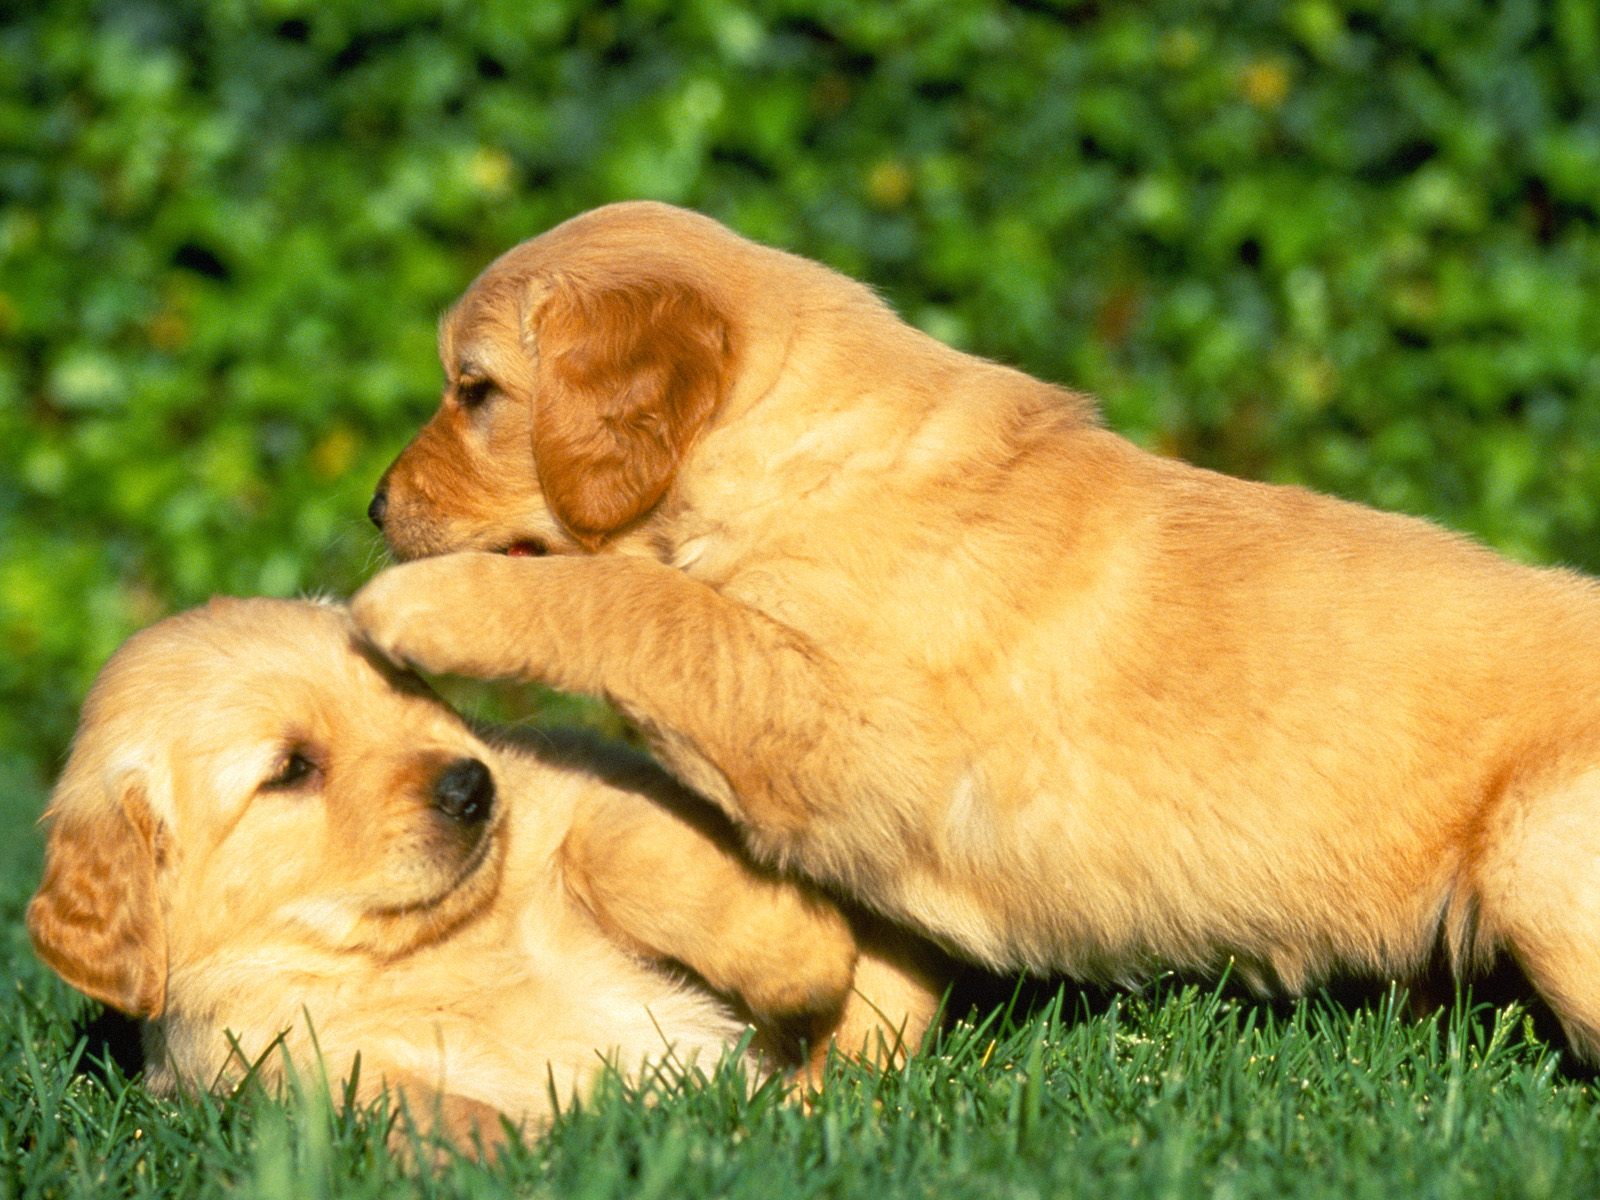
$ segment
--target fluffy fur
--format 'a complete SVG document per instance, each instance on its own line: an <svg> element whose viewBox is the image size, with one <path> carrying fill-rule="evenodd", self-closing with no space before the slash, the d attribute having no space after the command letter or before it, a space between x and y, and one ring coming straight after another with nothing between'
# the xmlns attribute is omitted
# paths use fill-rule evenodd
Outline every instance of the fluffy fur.
<svg viewBox="0 0 1600 1200"><path fill-rule="evenodd" d="M1520 567L1435 526L1295 489L1241 481L1147 453L1102 427L1090 399L945 347L902 322L867 289L816 264L745 241L708 219L657 204L624 204L590 212L514 249L487 269L443 323L447 388L441 408L385 476L383 530L400 558L464 551L392 568L356 597L355 618L388 653L436 671L527 676L610 697L649 733L664 761L738 821L756 852L836 885L977 963L1121 981L1163 965L1206 971L1228 964L1263 986L1297 990L1335 969L1405 978L1441 951L1460 972L1508 950L1591 1058L1600 1040L1600 590L1576 573Z"/></svg>
<svg viewBox="0 0 1600 1200"><path fill-rule="evenodd" d="M628 1075L669 1059L709 1067L746 1029L727 1001L754 1015L769 1049L795 1031L874 1052L876 1035L918 1037L932 1012L914 963L872 950L861 964L867 995L851 991L857 948L849 924L829 902L742 859L725 820L635 755L573 741L486 742L417 681L361 647L343 609L305 603L221 600L143 631L112 658L88 698L73 752L51 800L45 877L27 915L37 953L78 989L146 1021L147 1078L158 1090L233 1081L257 1061L269 1080L282 1068L275 1040L301 1069L346 1073L359 1053L364 1098L386 1085L403 1092L414 1114L459 1142L500 1137L500 1116L537 1127L555 1102L582 1090L608 1057ZM705 983L691 983L668 963L690 966Z"/></svg>

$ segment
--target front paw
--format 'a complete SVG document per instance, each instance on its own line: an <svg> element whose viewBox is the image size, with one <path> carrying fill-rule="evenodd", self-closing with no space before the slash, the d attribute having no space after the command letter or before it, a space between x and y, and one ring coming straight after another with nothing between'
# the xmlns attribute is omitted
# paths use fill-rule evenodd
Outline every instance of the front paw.
<svg viewBox="0 0 1600 1200"><path fill-rule="evenodd" d="M469 552L427 558L391 567L367 583L349 602L355 624L372 646L398 665L416 667L431 673L482 674L481 645L485 637L483 604L494 595L493 570L504 561L492 554Z"/></svg>

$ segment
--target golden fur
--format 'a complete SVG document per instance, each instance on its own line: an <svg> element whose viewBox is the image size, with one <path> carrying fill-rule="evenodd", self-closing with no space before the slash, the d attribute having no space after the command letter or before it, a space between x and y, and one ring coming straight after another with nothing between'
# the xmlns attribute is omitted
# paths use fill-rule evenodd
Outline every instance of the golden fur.
<svg viewBox="0 0 1600 1200"><path fill-rule="evenodd" d="M1296 990L1334 970L1407 977L1440 951L1463 973L1500 951L1512 953L1586 1055L1600 1047L1600 589L1578 574L1520 567L1436 526L1291 488L1241 481L1147 453L1101 426L1091 400L942 345L903 323L867 289L816 264L745 241L708 219L659 205L627 203L577 217L493 263L444 321L441 344L448 384L440 410L387 473L377 517L400 558L464 551L387 570L354 600L355 619L386 652L434 671L527 676L610 697L644 729L671 770L725 808L758 853L839 887L977 963L1119 981L1166 966L1238 970L1262 986Z"/></svg>
<svg viewBox="0 0 1600 1200"><path fill-rule="evenodd" d="M708 1068L745 1030L722 996L754 1015L770 1046L794 1031L872 1053L876 1036L918 1038L930 1015L913 963L873 951L860 964L867 995L851 991L857 948L849 925L830 903L741 859L726 821L639 757L570 740L485 741L421 685L360 646L344 610L305 602L219 600L138 634L108 663L87 700L74 750L49 804L46 875L27 915L38 954L78 989L147 1022L148 1078L159 1089L234 1081L258 1058L268 1079L282 1067L275 1039L300 1068L346 1073L359 1052L364 1098L386 1085L404 1092L415 1114L458 1141L500 1136L499 1115L535 1125L596 1075L605 1055L628 1075L670 1059ZM479 780L471 818L441 808L446 778ZM690 966L719 996L663 965Z"/></svg>

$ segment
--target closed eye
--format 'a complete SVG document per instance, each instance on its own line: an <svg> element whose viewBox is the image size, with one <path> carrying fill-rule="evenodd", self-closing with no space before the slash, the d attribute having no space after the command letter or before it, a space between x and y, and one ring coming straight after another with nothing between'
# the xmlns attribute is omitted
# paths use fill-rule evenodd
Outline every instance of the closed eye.
<svg viewBox="0 0 1600 1200"><path fill-rule="evenodd" d="M314 758L301 748L295 748L287 752L276 764L271 775L261 783L260 789L266 791L291 791L308 790L320 780L322 772Z"/></svg>

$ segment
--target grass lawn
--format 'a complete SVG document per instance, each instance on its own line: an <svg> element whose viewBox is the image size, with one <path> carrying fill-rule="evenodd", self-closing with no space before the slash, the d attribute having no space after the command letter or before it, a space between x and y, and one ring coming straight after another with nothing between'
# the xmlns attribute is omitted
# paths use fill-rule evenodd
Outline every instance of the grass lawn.
<svg viewBox="0 0 1600 1200"><path fill-rule="evenodd" d="M30 825L43 799L25 784L0 796L0 816L9 832L0 851L0 954L8 983L0 1015L0 1197L255 1196L276 1198L450 1196L693 1197L1095 1197L1527 1197L1600 1195L1600 1126L1591 1085L1562 1075L1558 1053L1535 1036L1520 1009L1457 1008L1418 1023L1391 997L1352 1006L1320 997L1295 1006L1270 1006L1208 989L1163 982L1139 994L1085 999L1073 991L959 1022L906 1070L880 1075L839 1065L825 1097L807 1114L768 1086L749 1091L734 1072L656 1085L647 1099L615 1085L561 1120L547 1139L489 1168L461 1161L436 1174L404 1167L384 1151L381 1114L360 1114L309 1089L301 1100L151 1100L127 1077L88 1022L99 1013L33 961L20 918L39 871L40 844Z"/></svg>

